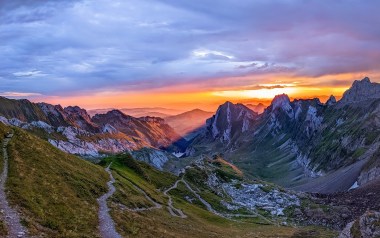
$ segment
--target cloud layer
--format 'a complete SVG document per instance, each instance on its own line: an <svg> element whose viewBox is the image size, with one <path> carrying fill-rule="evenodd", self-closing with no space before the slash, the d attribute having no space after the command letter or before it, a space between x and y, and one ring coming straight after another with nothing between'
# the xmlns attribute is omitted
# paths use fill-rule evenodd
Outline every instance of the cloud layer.
<svg viewBox="0 0 380 238"><path fill-rule="evenodd" d="M380 28L379 1L362 0L329 1L309 0L217 0L126 0L120 1L96 0L70 1L15 0L0 2L0 92L18 92L22 95L32 94L55 95L80 94L87 91L96 92L149 90L176 85L190 85L211 91L215 85L219 88L238 87L256 87L282 76L314 79L299 82L304 85L322 85L335 84L319 80L330 75L333 81L334 75L356 73L378 74L380 64Z"/></svg>

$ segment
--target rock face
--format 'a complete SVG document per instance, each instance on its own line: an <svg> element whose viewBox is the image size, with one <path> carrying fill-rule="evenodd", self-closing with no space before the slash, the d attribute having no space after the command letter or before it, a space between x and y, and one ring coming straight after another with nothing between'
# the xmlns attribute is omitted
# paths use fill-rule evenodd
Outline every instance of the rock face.
<svg viewBox="0 0 380 238"><path fill-rule="evenodd" d="M225 143L230 143L234 136L238 136L242 133L248 131L252 128L254 119L257 117L257 113L254 112L247 107L242 104L234 104L230 102L226 102L226 103L220 106L217 111L215 115L211 118L207 120L206 125L207 129L211 132L212 137L215 139L219 139Z"/></svg>
<svg viewBox="0 0 380 238"><path fill-rule="evenodd" d="M132 154L134 158L140 161L142 161L152 165L156 168L160 170L163 170L164 165L171 159L176 159L171 155L163 151L154 149L144 148L142 149L133 151Z"/></svg>
<svg viewBox="0 0 380 238"><path fill-rule="evenodd" d="M291 105L290 104L290 100L288 96L289 95L283 94L281 95L276 95L271 104L271 110L273 111L282 109L290 118L292 118L294 117L294 111Z"/></svg>
<svg viewBox="0 0 380 238"><path fill-rule="evenodd" d="M358 237L365 238L369 238L380 237L380 213L378 212L370 211L362 215L359 219L348 224L346 228L343 230L339 236L339 238L354 238Z"/></svg>
<svg viewBox="0 0 380 238"><path fill-rule="evenodd" d="M374 167L366 171L362 171L358 179L358 185L361 186L366 184L379 178L380 176L380 167Z"/></svg>
<svg viewBox="0 0 380 238"><path fill-rule="evenodd" d="M335 98L332 94L328 100L327 99L326 105L328 106L332 106L336 104L337 102L336 98Z"/></svg>
<svg viewBox="0 0 380 238"><path fill-rule="evenodd" d="M86 110L81 108L77 106L70 106L65 108L64 109L64 116L66 121L70 121L68 122L73 126L92 132L100 132L99 126L92 122L90 117Z"/></svg>
<svg viewBox="0 0 380 238"><path fill-rule="evenodd" d="M378 83L372 83L368 77L365 78L359 81L358 80L354 82L351 88L345 92L341 100L340 99L340 103L344 104L363 101L370 99L375 99L380 98L380 84Z"/></svg>

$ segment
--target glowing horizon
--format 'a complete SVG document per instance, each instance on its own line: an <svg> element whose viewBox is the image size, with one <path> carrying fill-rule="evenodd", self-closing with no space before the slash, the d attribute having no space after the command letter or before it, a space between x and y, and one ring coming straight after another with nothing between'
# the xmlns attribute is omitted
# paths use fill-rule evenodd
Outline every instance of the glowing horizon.
<svg viewBox="0 0 380 238"><path fill-rule="evenodd" d="M75 105L88 109L105 108L165 107L186 110L197 108L212 111L224 101L256 103L261 102L268 104L275 95L285 93L292 98L304 98L319 97L323 100L332 95L340 97L353 81L368 76L375 82L380 82L380 36L376 27L380 22L377 11L380 6L380 1L332 1L274 0L240 1L220 0L217 4L210 0L206 5L204 1L131 0L121 1L94 0L90 1L82 0L30 1L14 0L0 2L0 51L2 55L0 62L0 95L12 98L26 98L35 102L43 101L54 104Z"/></svg>
<svg viewBox="0 0 380 238"><path fill-rule="evenodd" d="M115 108L147 108L160 107L185 111L197 108L208 111L215 111L219 105L226 101L230 101L236 103L255 104L262 103L265 105L269 105L273 98L277 95L285 93L292 99L304 99L319 98L322 102L327 100L330 95L334 95L338 100L349 87L355 79L359 80L365 76L358 76L342 75L342 81L347 80L347 85L338 87L324 86L310 86L300 85L296 82L281 84L279 83L265 84L254 86L255 89L244 89L249 87L244 87L238 91L236 88L228 89L204 91L193 89L188 93L181 87L176 87L176 92L172 87L136 92L125 93L117 91L99 92L94 94L63 97L56 96L46 97L39 95L30 95L28 98L35 102L45 102L53 104L59 104L63 106L77 105L88 110L94 109ZM10 95L16 97L18 95ZM184 86L189 88L189 85Z"/></svg>

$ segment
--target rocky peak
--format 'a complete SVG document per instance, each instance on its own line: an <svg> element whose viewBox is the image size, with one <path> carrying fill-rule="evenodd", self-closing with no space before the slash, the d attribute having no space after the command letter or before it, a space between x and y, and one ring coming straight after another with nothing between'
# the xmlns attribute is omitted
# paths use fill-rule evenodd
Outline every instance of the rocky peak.
<svg viewBox="0 0 380 238"><path fill-rule="evenodd" d="M37 104L42 110L46 116L50 116L53 115L57 117L60 116L62 116L64 110L61 105L54 105L46 103L37 103Z"/></svg>
<svg viewBox="0 0 380 238"><path fill-rule="evenodd" d="M345 104L350 103L358 102L370 99L375 99L380 98L380 84L378 83L372 83L368 77L365 77L365 78L361 80L357 80L353 83L352 87L345 92L340 102Z"/></svg>
<svg viewBox="0 0 380 238"><path fill-rule="evenodd" d="M118 117L122 116L126 116L124 113L119 110L116 109L112 110L106 113L107 116L107 114L110 115L117 116Z"/></svg>
<svg viewBox="0 0 380 238"><path fill-rule="evenodd" d="M137 118L141 121L152 123L164 124L165 122L165 120L159 117L155 117L145 116L147 117L143 117Z"/></svg>
<svg viewBox="0 0 380 238"><path fill-rule="evenodd" d="M115 109L108 112L104 114L96 114L92 119L92 121L98 124L103 125L107 124L110 120L122 121L126 122L131 120L132 117L125 114L119 110Z"/></svg>
<svg viewBox="0 0 380 238"><path fill-rule="evenodd" d="M85 109L83 109L77 106L70 106L63 109L66 119L69 123L70 124L75 126L84 130L88 130L89 131L94 132L99 130L98 126L91 121L91 117L90 116Z"/></svg>
<svg viewBox="0 0 380 238"><path fill-rule="evenodd" d="M332 94L328 100L327 99L326 105L329 106L335 105L337 101L335 97L334 97Z"/></svg>
<svg viewBox="0 0 380 238"><path fill-rule="evenodd" d="M290 118L294 118L294 111L291 105L290 99L287 94L282 94L274 97L271 104L271 111L274 112L278 110L283 110Z"/></svg>
<svg viewBox="0 0 380 238"><path fill-rule="evenodd" d="M290 104L290 100L287 94L283 94L279 95L276 95L272 101L271 106L272 104L272 111L278 108L287 109L289 108Z"/></svg>
<svg viewBox="0 0 380 238"><path fill-rule="evenodd" d="M252 122L255 118L257 114L243 104L234 104L228 101L219 107L215 115L211 118L207 120L207 127L209 128L214 139L220 138L224 141L229 142L235 133L241 133L246 131L250 129Z"/></svg>
<svg viewBox="0 0 380 238"><path fill-rule="evenodd" d="M81 108L77 106L70 106L65 108L64 107L64 111L67 115L71 116L75 116L79 115L80 116L84 119L90 121L91 119L89 115L86 110Z"/></svg>

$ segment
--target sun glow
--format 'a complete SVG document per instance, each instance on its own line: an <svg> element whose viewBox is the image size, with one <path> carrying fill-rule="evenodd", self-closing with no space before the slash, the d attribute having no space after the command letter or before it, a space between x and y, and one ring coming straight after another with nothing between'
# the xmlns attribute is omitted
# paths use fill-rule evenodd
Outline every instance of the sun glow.
<svg viewBox="0 0 380 238"><path fill-rule="evenodd" d="M298 89L291 87L286 87L282 88L275 88L269 89L263 88L265 89L251 90L244 90L228 91L224 91L214 92L213 94L216 96L228 97L235 98L257 98L270 99L275 97L276 95L285 93L286 94L291 95L296 93Z"/></svg>

